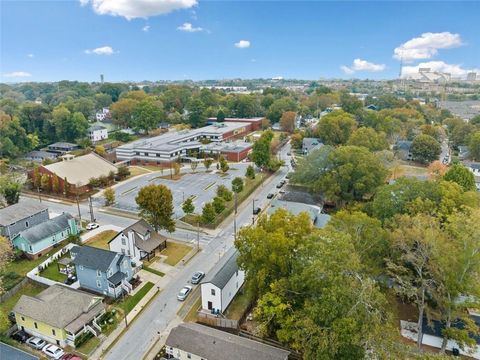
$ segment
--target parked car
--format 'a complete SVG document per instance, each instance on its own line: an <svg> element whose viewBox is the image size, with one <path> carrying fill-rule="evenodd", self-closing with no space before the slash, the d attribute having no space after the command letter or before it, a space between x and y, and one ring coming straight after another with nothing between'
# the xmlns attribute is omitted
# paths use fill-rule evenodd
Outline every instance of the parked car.
<svg viewBox="0 0 480 360"><path fill-rule="evenodd" d="M68 353L64 354L60 359L61 360L82 360L82 358L76 355Z"/></svg>
<svg viewBox="0 0 480 360"><path fill-rule="evenodd" d="M24 343L31 337L29 334L22 330L18 330L20 331L14 332L11 336L11 338L19 342Z"/></svg>
<svg viewBox="0 0 480 360"><path fill-rule="evenodd" d="M259 207L255 208L253 211L253 215L257 215L261 212L261 208Z"/></svg>
<svg viewBox="0 0 480 360"><path fill-rule="evenodd" d="M283 183L281 182L277 184L276 187L277 188L279 189L283 187Z"/></svg>
<svg viewBox="0 0 480 360"><path fill-rule="evenodd" d="M184 301L190 292L191 292L192 288L192 287L187 285L182 288L177 296L177 299L180 301Z"/></svg>
<svg viewBox="0 0 480 360"><path fill-rule="evenodd" d="M96 223L92 222L93 223L88 223L86 227L87 230L91 230L99 227L100 226Z"/></svg>
<svg viewBox="0 0 480 360"><path fill-rule="evenodd" d="M60 359L65 353L62 349L57 346L50 344L49 344L42 349L42 352L46 354L49 358L56 359Z"/></svg>
<svg viewBox="0 0 480 360"><path fill-rule="evenodd" d="M198 284L205 275L205 273L201 271L198 271L193 274L191 281L192 284Z"/></svg>
<svg viewBox="0 0 480 360"><path fill-rule="evenodd" d="M273 193L269 193L267 196L267 199L271 199L275 196L274 195Z"/></svg>
<svg viewBox="0 0 480 360"><path fill-rule="evenodd" d="M74 275L70 274L64 281L64 284L69 285L70 285L76 282L77 281L77 277Z"/></svg>
<svg viewBox="0 0 480 360"><path fill-rule="evenodd" d="M41 350L47 343L46 341L40 338L36 337L30 337L26 342L26 344L33 348L37 350Z"/></svg>

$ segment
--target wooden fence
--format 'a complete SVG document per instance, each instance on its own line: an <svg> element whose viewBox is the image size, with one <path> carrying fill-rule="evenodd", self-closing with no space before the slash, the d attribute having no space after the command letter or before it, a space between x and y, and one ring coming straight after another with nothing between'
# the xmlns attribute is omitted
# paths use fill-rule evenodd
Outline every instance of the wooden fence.
<svg viewBox="0 0 480 360"><path fill-rule="evenodd" d="M237 329L239 328L239 321L224 318L202 312L198 312L197 316L198 322L200 322L204 324L216 327L226 328Z"/></svg>

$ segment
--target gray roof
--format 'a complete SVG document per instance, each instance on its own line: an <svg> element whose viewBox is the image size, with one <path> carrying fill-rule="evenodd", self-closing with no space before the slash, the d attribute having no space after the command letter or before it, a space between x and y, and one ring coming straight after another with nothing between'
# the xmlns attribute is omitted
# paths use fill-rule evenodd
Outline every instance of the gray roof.
<svg viewBox="0 0 480 360"><path fill-rule="evenodd" d="M45 151L31 151L24 155L24 159L55 159L57 156L57 154Z"/></svg>
<svg viewBox="0 0 480 360"><path fill-rule="evenodd" d="M64 142L57 142L49 145L48 146L48 147L67 148L73 148L78 147L80 146L74 143Z"/></svg>
<svg viewBox="0 0 480 360"><path fill-rule="evenodd" d="M166 241L166 237L156 232L153 227L149 224L143 219L141 219L135 223L130 226L126 228L118 235L108 242L109 243L117 238L117 237L122 235L127 236L131 230L134 234L134 238L136 247L148 253L153 251ZM149 232L151 237L145 241L144 236Z"/></svg>
<svg viewBox="0 0 480 360"><path fill-rule="evenodd" d="M202 283L211 283L218 287L218 288L223 289L224 287L232 277L235 272L239 269L237 262L237 260L239 253L233 246L224 256L214 267L206 278Z"/></svg>
<svg viewBox="0 0 480 360"><path fill-rule="evenodd" d="M99 125L93 125L87 129L89 130L87 131L103 130L107 129L106 128L106 127Z"/></svg>
<svg viewBox="0 0 480 360"><path fill-rule="evenodd" d="M230 360L284 360L288 359L289 351L284 350L222 331L202 325L194 323L184 323L172 329L166 341L166 345L176 348L209 360L223 360L227 358Z"/></svg>
<svg viewBox="0 0 480 360"><path fill-rule="evenodd" d="M0 359L17 360L38 360L39 358L24 351L16 348L12 346L6 344L2 342L0 342Z"/></svg>
<svg viewBox="0 0 480 360"><path fill-rule="evenodd" d="M101 297L95 296L82 291L72 289L66 286L59 284L55 284L35 296L22 295L12 311L47 324L53 327L64 328L75 331L85 323L91 320L96 315L105 309L103 302Z"/></svg>
<svg viewBox="0 0 480 360"><path fill-rule="evenodd" d="M29 217L33 215L43 211L48 210L48 207L41 203L37 202L22 202L0 209L0 226L6 226Z"/></svg>
<svg viewBox="0 0 480 360"><path fill-rule="evenodd" d="M127 275L123 273L119 271L120 272L116 272L115 274L108 278L108 281L115 285L119 284L126 276Z"/></svg>
<svg viewBox="0 0 480 360"><path fill-rule="evenodd" d="M99 270L103 272L107 271L117 255L117 253L112 251L89 246L83 245L85 246L75 246L69 251L74 255L73 264L77 265L81 265L85 267L90 269Z"/></svg>
<svg viewBox="0 0 480 360"><path fill-rule="evenodd" d="M65 213L56 217L34 226L28 229L22 231L16 236L20 236L32 244L42 240L65 230L69 228L69 224L68 221L73 218L69 213Z"/></svg>
<svg viewBox="0 0 480 360"><path fill-rule="evenodd" d="M400 150L409 150L412 144L412 141L400 140L402 141L397 141L394 147L395 149Z"/></svg>

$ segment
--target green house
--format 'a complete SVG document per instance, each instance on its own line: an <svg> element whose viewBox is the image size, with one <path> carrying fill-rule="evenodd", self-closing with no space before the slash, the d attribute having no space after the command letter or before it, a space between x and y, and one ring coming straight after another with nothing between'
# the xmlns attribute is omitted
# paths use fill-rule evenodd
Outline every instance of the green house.
<svg viewBox="0 0 480 360"><path fill-rule="evenodd" d="M12 242L14 246L25 253L30 258L36 258L41 256L47 252L70 235L77 235L79 232L76 221L70 214L66 213L63 214L39 224L21 232L13 238Z"/></svg>

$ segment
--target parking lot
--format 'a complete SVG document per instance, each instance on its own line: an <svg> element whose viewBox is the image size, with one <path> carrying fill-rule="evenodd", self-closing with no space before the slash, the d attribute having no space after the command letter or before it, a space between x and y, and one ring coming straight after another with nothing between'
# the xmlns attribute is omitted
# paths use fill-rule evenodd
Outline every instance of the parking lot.
<svg viewBox="0 0 480 360"><path fill-rule="evenodd" d="M160 171L147 174L126 183L120 185L115 188L116 198L116 203L113 207L123 210L137 212L138 210L135 200L139 190L144 186L152 184L161 184L165 185L172 191L175 217L180 218L184 216L181 205L188 197L192 197L196 213L200 213L204 203L210 202L215 197L217 186L222 184L231 189L231 182L236 176L244 177L248 163L238 163L234 164L230 164L231 168L225 175L215 169L207 174L204 169L200 169L195 173L186 173L178 180L172 180L164 178L168 172L163 175ZM181 170L187 170L186 168Z"/></svg>

